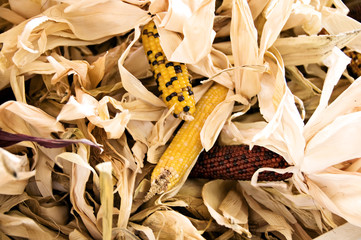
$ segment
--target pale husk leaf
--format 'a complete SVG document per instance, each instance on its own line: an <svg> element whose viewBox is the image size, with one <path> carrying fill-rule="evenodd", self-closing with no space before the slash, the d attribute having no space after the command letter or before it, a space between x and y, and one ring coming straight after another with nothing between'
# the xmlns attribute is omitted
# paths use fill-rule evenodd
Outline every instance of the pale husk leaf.
<svg viewBox="0 0 361 240"><path fill-rule="evenodd" d="M330 56L324 60L325 65L329 67L324 82L320 99L319 104L309 121L308 124L312 125L315 118L317 119L318 117L327 106L333 90L335 85L337 84L339 80L346 68L350 61L349 57L346 56L342 51L335 47L333 48Z"/></svg>
<svg viewBox="0 0 361 240"><path fill-rule="evenodd" d="M322 27L322 16L320 12L313 6L309 4L302 3L301 1L297 1L293 3L292 10L292 11L286 23L283 28L283 30L291 29L295 29L296 32L300 27L306 34L313 35L317 34L321 29ZM298 33L301 34L303 33Z"/></svg>
<svg viewBox="0 0 361 240"><path fill-rule="evenodd" d="M119 59L118 62L119 71L121 76L122 82L124 89L128 91L130 94L151 104L160 107L164 107L165 105L163 101L162 101L152 93L146 89L146 87L133 75L123 66L125 59L129 53L130 50L134 43L139 39L140 35L140 30L138 26L135 28L135 32L133 41L129 44L127 48Z"/></svg>
<svg viewBox="0 0 361 240"><path fill-rule="evenodd" d="M349 17L344 13L341 11L329 8L323 8L322 12L321 10L322 16L322 22L323 26L329 33L334 35L346 32L349 32L361 29L361 23L356 20ZM361 52L361 43L360 45L361 34L359 33L352 41L347 44L348 47L356 51Z"/></svg>
<svg viewBox="0 0 361 240"><path fill-rule="evenodd" d="M359 85L359 81L356 81L349 87L333 102L328 106L328 102L334 85L338 82L339 78L346 67L349 61L350 60L337 50L335 50L334 58L329 64L331 68L327 73L324 84L325 91L324 89L325 96L321 98L322 104L319 105L316 110L316 114L312 115L309 121L305 126L304 133L305 138L309 139L316 133L324 127L333 121L337 116L355 111L356 111L358 106L357 95L357 86ZM343 107L347 105L347 108ZM339 103L342 101L344 103Z"/></svg>
<svg viewBox="0 0 361 240"><path fill-rule="evenodd" d="M54 5L55 1L51 0L50 1L40 0L33 1L21 0L9 0L10 8L15 12L26 18L29 18L39 14L42 10Z"/></svg>
<svg viewBox="0 0 361 240"><path fill-rule="evenodd" d="M173 239L204 239L197 230L192 224L188 218L178 212L169 210L170 211L156 211L146 219L143 223L144 226L147 226L152 229L157 239L168 239L172 238Z"/></svg>
<svg viewBox="0 0 361 240"><path fill-rule="evenodd" d="M199 1L181 0L170 0L165 7L166 3L159 4L159 1L153 1L150 7L150 12L156 15L155 21L160 35L160 43L167 57L170 61L181 62L191 64L196 63L210 53L213 40L215 36L215 32L213 30L213 23L215 7L214 1L210 0ZM182 38L177 34L182 33ZM202 38L202 42L198 40Z"/></svg>
<svg viewBox="0 0 361 240"><path fill-rule="evenodd" d="M96 218L94 214L94 208L87 203L84 197L86 184L92 171L93 175L93 179L97 181L94 182L99 186L98 176L95 170L88 164L87 159L87 151L81 144L78 153L65 152L57 156L57 160L69 161L73 163L72 170L71 182L70 191L70 201L72 202L74 210L79 214L81 218L88 230L91 235L96 239L101 239L101 234L96 225Z"/></svg>
<svg viewBox="0 0 361 240"><path fill-rule="evenodd" d="M262 189L260 188L254 187L249 183L251 182L244 182L240 181L239 184L240 185L242 190L244 191L255 200L273 212L282 216L286 219L288 223L292 224L296 224L297 220L295 218L291 213L286 207L285 205L275 200L274 196L273 196Z"/></svg>
<svg viewBox="0 0 361 240"><path fill-rule="evenodd" d="M78 102L72 95L68 102L64 106L58 116L56 120L65 120L67 121L85 118L85 117L93 124L104 129L107 133L109 138L119 138L124 132L126 124L129 122L131 116L128 110L123 108L121 102L117 101L112 98L107 96L102 99L98 102L95 98L85 93L79 91ZM112 119L107 104L109 103L119 111Z"/></svg>
<svg viewBox="0 0 361 240"><path fill-rule="evenodd" d="M0 172L2 179L0 186L0 193L7 195L15 195L22 194L27 184L29 179L35 175L35 171L30 171L29 166L29 161L27 157L13 154L9 152L2 148L0 148Z"/></svg>
<svg viewBox="0 0 361 240"><path fill-rule="evenodd" d="M361 153L358 147L358 143L360 136L361 128L359 127L361 118L361 112L356 112L337 117L334 121L319 131L308 141L305 151L305 156L304 163L301 170L306 173L314 173L325 169L330 166L349 160L356 158L361 157ZM331 149L334 151L328 151L325 149Z"/></svg>
<svg viewBox="0 0 361 240"><path fill-rule="evenodd" d="M275 76L269 75L265 75L262 80L262 89L259 95L260 106L260 110L264 117L268 122L267 126L255 136L252 141L255 145L259 145L267 147L283 156L288 161L290 161L294 164L299 164L303 157L303 147L305 144L304 140L302 136L303 124L297 109L294 103L294 97L285 84L284 77L284 69L281 62L277 61L276 63L270 63L271 69L274 69ZM270 55L276 60L274 56Z"/></svg>
<svg viewBox="0 0 361 240"><path fill-rule="evenodd" d="M100 172L99 176L101 205L102 213L103 211L102 222L102 230L103 240L108 240L112 239L112 229L113 207L113 192L112 171L112 167L111 162L104 162L97 165L96 168Z"/></svg>
<svg viewBox="0 0 361 240"><path fill-rule="evenodd" d="M345 239L356 239L361 238L361 228L353 225L349 223L346 223L334 229L333 230L323 234L313 239L316 240L337 240L342 238Z"/></svg>
<svg viewBox="0 0 361 240"><path fill-rule="evenodd" d="M308 175L309 179L307 182L309 189L309 193L321 206L342 217L352 224L357 226L361 226L360 221L360 216L361 212L359 211L360 193L357 183L360 181L360 174L344 172L336 169L331 168L321 173L313 173Z"/></svg>
<svg viewBox="0 0 361 240"><path fill-rule="evenodd" d="M282 215L279 215L267 209L262 208L262 206L253 198L246 194L244 194L244 197L248 204L250 208L251 208L256 212L270 225L266 227L266 232L271 231L277 231L281 233L286 239L292 239L292 234L293 230L291 226L290 226Z"/></svg>
<svg viewBox="0 0 361 240"><path fill-rule="evenodd" d="M246 65L261 65L262 61L260 57L257 40L257 30L254 25L253 19L247 1L243 0L233 1L231 29L230 33L234 63L235 67ZM235 89L237 94L250 98L257 94L260 89L259 74L260 73L241 69L236 69L234 75Z"/></svg>
<svg viewBox="0 0 361 240"><path fill-rule="evenodd" d="M21 133L40 137L51 138L50 132L60 132L64 131L63 126L59 123L52 117L40 109L30 105L15 101L8 101L0 106L0 126L5 130L10 132Z"/></svg>
<svg viewBox="0 0 361 240"><path fill-rule="evenodd" d="M229 72L223 70L229 69L230 65L226 55L222 52L215 49L211 49L213 50L205 57L195 64L191 64L186 66L190 69L189 70L193 72L209 78L208 80L204 81L202 85L194 88L195 92L195 97L196 103L207 89L208 89L209 85L205 85L207 81L212 80L231 89L235 88L234 87L234 80Z"/></svg>
<svg viewBox="0 0 361 240"><path fill-rule="evenodd" d="M147 161L151 163L157 163L161 155L164 151L164 147L165 145L172 136L173 133L177 127L181 122L181 120L172 116L171 115L171 111L164 111L163 115L161 117L155 124L151 131L151 133L148 140L148 153L147 151L148 156Z"/></svg>
<svg viewBox="0 0 361 240"><path fill-rule="evenodd" d="M223 128L224 124L231 113L234 105L234 101L227 101L227 97L226 96L226 100L221 103L217 105L210 115L208 116L200 133L200 137L201 139L202 145L207 152L213 145L216 141L220 132ZM228 96L232 95L231 91L226 95Z"/></svg>
<svg viewBox="0 0 361 240"><path fill-rule="evenodd" d="M25 216L17 210L13 210L6 214L0 214L0 220L3 224L0 224L0 230L9 236L26 238L27 239L34 240L59 239L67 239L62 236L56 231L51 231L35 221L35 220Z"/></svg>
<svg viewBox="0 0 361 240"><path fill-rule="evenodd" d="M138 224L131 222L129 222L129 225L137 231L139 232L140 236L146 239L151 240L156 240L155 236L154 235L153 231L150 227Z"/></svg>
<svg viewBox="0 0 361 240"><path fill-rule="evenodd" d="M293 65L301 65L315 63L319 63L332 53L332 49L336 46L340 49L353 39L359 34L359 31L351 31L353 32L340 33L336 35L305 36L291 37L284 38L280 38L276 40L274 46L281 54L286 66Z"/></svg>
<svg viewBox="0 0 361 240"><path fill-rule="evenodd" d="M239 209L239 206L235 207L237 210L233 209L233 213L230 215L227 210L226 217L219 208L229 192L234 188L234 182L231 181L215 180L209 182L205 184L202 190L202 196L205 204L209 212L215 221L220 225L226 226L231 229L240 234L244 234L250 237L252 236L248 229L247 221L246 221L245 216L248 216L248 209L243 207L244 208ZM229 197L235 196L237 202L241 202L244 206L244 200L237 194L235 195L233 194ZM239 213L235 216L232 214L235 212Z"/></svg>
<svg viewBox="0 0 361 240"><path fill-rule="evenodd" d="M292 5L293 1L291 0L280 1L274 0L270 0L268 4L262 14L266 21L263 27L260 42L259 56L263 56L265 53L274 43L289 17L291 13L292 9Z"/></svg>
<svg viewBox="0 0 361 240"><path fill-rule="evenodd" d="M50 229L57 229L61 233L67 235L73 230L74 226L72 222L68 222L70 213L70 209L63 203L61 199L54 200L50 198L31 198L24 203L18 205L20 211L28 217L37 220L37 222Z"/></svg>

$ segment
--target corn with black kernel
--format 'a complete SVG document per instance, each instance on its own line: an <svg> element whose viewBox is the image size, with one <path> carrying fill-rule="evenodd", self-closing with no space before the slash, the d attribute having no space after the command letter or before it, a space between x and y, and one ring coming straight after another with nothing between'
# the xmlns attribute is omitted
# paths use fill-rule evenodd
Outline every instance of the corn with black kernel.
<svg viewBox="0 0 361 240"><path fill-rule="evenodd" d="M179 130L170 144L159 160L152 173L151 178L151 187L148 194L145 199L145 201L149 200L152 196L172 189L184 176L194 164L198 156L201 152L203 148L200 137L201 130L206 120L215 107L225 99L229 89L219 84L214 84L202 97L196 105L197 109L194 115L194 120L185 122Z"/></svg>
<svg viewBox="0 0 361 240"><path fill-rule="evenodd" d="M153 20L151 21L143 27L142 36L142 40L144 49L149 61L149 63L153 72L156 83L161 94L161 97L169 109L174 106L174 116L186 120L193 120L193 115L195 111L195 101L192 86L186 65L182 63L172 62L168 61L161 47L159 40L159 35Z"/></svg>
<svg viewBox="0 0 361 240"><path fill-rule="evenodd" d="M240 145L220 146L216 145L207 152L203 151L200 155L195 165L190 174L190 177L204 178L209 179L243 180L250 180L255 172L259 169L264 167L281 169L289 167L289 164L285 161L283 157L263 147L255 146L250 150L248 145ZM268 171L264 171L259 174L258 179L260 181L279 181L287 179L291 177L292 173L279 174L279 173Z"/></svg>
<svg viewBox="0 0 361 240"><path fill-rule="evenodd" d="M355 51L345 51L346 55L348 55L351 59L351 61L348 67L349 71L350 71L352 76L356 78L360 77L361 75L361 54Z"/></svg>

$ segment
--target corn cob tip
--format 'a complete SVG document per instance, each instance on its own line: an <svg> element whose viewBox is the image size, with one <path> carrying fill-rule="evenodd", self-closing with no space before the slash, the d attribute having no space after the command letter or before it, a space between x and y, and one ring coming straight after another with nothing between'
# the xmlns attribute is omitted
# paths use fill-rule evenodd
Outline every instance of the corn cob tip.
<svg viewBox="0 0 361 240"><path fill-rule="evenodd" d="M170 184L169 177L171 176L171 172L169 170L165 170L153 181L152 182L150 188L148 192L145 197L144 202L146 202L150 200L151 198L157 194L160 194L166 191L168 188L169 182Z"/></svg>

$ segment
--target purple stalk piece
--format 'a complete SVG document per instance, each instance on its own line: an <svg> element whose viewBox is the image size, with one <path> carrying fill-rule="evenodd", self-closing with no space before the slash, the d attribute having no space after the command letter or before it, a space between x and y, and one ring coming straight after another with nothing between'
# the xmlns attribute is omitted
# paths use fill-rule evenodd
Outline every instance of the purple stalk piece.
<svg viewBox="0 0 361 240"><path fill-rule="evenodd" d="M49 148L58 148L65 147L72 144L81 143L85 144L101 149L99 145L92 142L86 139L53 139L37 137L27 135L23 134L15 134L4 131L0 128L0 147L5 147L10 146L23 141L30 141L35 142L44 147Z"/></svg>

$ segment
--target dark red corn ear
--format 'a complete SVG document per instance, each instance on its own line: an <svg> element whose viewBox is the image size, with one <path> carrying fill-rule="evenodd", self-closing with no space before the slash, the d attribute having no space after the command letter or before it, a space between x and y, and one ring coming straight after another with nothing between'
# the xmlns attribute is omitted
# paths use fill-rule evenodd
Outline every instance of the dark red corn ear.
<svg viewBox="0 0 361 240"><path fill-rule="evenodd" d="M263 147L255 146L250 151L248 145L231 145L227 146L215 146L207 152L203 151L200 155L189 177L215 179L238 180L250 180L255 172L260 168L266 167L273 168L278 168L282 169L290 166L284 159L283 157ZM292 173L281 174L269 171L259 173L258 181L280 181L285 180L291 177Z"/></svg>

